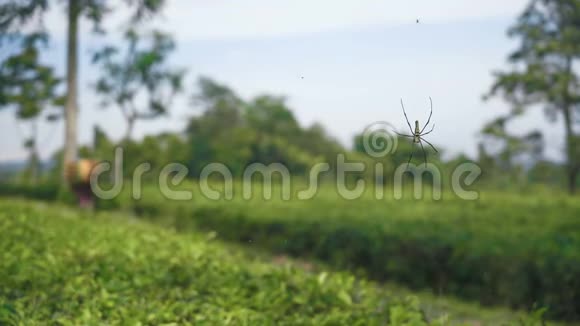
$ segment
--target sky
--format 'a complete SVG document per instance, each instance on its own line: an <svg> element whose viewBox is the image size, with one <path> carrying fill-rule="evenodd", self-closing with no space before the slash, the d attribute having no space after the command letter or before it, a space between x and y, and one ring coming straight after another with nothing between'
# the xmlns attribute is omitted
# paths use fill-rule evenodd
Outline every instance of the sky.
<svg viewBox="0 0 580 326"><path fill-rule="evenodd" d="M168 117L136 123L134 139L165 131L182 131L188 117L200 113L189 105L187 99L195 90L195 82L199 76L206 76L229 86L246 100L264 93L284 96L302 126L321 123L330 134L346 146L351 146L353 136L375 121L389 121L402 133L408 130L399 102L402 98L410 120L425 122L429 113L429 95L433 100L433 121L436 125L428 140L443 150L447 159L462 152L475 157L482 124L508 111L509 107L500 98L485 102L481 98L493 82L493 71L510 69L505 57L517 46L517 40L508 39L506 31L528 2L520 0L504 1L492 0L476 4L462 0L359 1L255 0L238 1L214 0L183 1L168 0L167 6L153 25L175 36L177 49L170 59L173 66L187 69L186 94L175 102ZM99 75L98 69L90 64L90 53L105 42L116 42L129 9L120 6L104 24L110 33L103 38L92 35L88 22L81 22L80 45L80 96L79 141L84 144L91 143L94 125L101 127L114 140L124 135L125 124L117 108L100 109L98 99L91 86ZM558 160L562 157L563 141L562 122L548 123L540 108L507 126L517 135L536 129L543 130L546 144L545 157ZM26 125L15 120L13 110L1 110L0 115L0 161L21 160L27 157L21 138L26 135ZM50 47L43 54L43 60L55 66L58 73L65 74L66 21L62 6L56 5L44 20L52 36ZM47 158L63 144L63 122L42 125L40 132L41 157Z"/></svg>

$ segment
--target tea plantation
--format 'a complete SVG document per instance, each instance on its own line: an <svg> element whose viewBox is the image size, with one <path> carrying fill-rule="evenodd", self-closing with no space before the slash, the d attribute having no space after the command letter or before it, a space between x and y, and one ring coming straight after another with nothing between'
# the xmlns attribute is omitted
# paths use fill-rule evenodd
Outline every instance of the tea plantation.
<svg viewBox="0 0 580 326"><path fill-rule="evenodd" d="M250 262L241 254L214 243L199 235L180 235L157 227L111 215L84 216L74 211L35 203L1 200L0 208L0 325L288 325L445 325L445 319L427 321L414 300L391 297L364 281L345 274L310 274L288 266L282 267L255 261Z"/></svg>
<svg viewBox="0 0 580 326"><path fill-rule="evenodd" d="M578 310L578 267L579 203L570 198L513 196L488 193L479 201L467 202L446 198L440 201L406 199L378 201L368 196L355 201L340 201L328 188L311 201L252 200L212 201L195 194L193 201L179 202L166 200L150 187L142 200L132 200L123 195L114 206L129 209L154 223L132 218L131 212L84 212L52 204L4 199L0 202L0 325L100 325L105 324L138 325L388 325L498 324L539 325L542 314L561 320L574 321ZM416 289L430 289L437 295L452 295L485 304L536 311L529 316L501 313L487 319L487 308L456 304L447 306L424 304L365 278L403 284ZM310 271L253 257L260 250L267 254L287 254L324 262L329 268ZM238 248L215 239L232 240L247 245ZM460 319L453 315L467 311ZM425 309L436 306L436 313Z"/></svg>
<svg viewBox="0 0 580 326"><path fill-rule="evenodd" d="M474 201L461 200L448 193L439 201L429 199L417 200L407 194L401 201L386 193L384 199L378 201L371 193L351 201L340 198L331 187L325 187L311 200L281 200L275 188L273 198L265 201L259 191L249 200L242 199L238 187L233 200L209 200L199 193L194 193L193 200L183 202L166 200L156 189L150 189L140 201L126 200L138 214L154 216L164 215L176 216L174 223L178 229L199 228L217 232L221 238L264 248L273 252L321 260L335 267L358 272L373 279L395 281L415 289L430 289L436 294L452 295L487 305L497 305L527 310L537 307L548 307L547 315L554 319L574 321L580 320L580 202L577 198L550 193L547 189L526 195L490 191L481 193L481 199Z"/></svg>

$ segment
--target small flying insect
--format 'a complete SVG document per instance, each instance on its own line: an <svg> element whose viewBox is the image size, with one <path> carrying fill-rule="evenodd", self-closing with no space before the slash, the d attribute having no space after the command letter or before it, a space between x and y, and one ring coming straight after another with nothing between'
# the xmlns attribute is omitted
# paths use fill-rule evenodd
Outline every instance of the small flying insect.
<svg viewBox="0 0 580 326"><path fill-rule="evenodd" d="M424 154L425 166L427 165L427 154L423 146L422 142L427 143L434 151L438 153L437 149L429 142L422 137L430 133L434 130L434 123L431 128L428 132L424 132L430 122L432 114L432 100L429 96L431 107L430 114L428 118L427 122L422 129L420 128L419 121L415 119L415 129L412 128L405 111L402 99L401 100L401 104L406 121L411 131L411 135L402 134L395 132L398 135L405 137L413 138L413 143L419 143L421 147L423 154ZM411 160L413 156L412 152L407 163L407 170Z"/></svg>

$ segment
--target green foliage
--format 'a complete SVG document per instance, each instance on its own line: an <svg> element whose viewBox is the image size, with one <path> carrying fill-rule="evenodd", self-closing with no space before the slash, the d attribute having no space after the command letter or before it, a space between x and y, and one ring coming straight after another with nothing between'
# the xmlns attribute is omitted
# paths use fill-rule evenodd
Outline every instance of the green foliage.
<svg viewBox="0 0 580 326"><path fill-rule="evenodd" d="M45 65L40 62L39 54L48 37L44 34L31 34L20 38L12 43L19 45L20 49L0 63L0 109L14 109L17 118L29 124L29 134L24 141L24 146L29 152L29 164L28 171L30 182L34 183L38 182L40 170L37 146L39 124L44 120L51 122L59 118L61 114L60 110L51 111L62 104L64 97L58 94L57 88L62 81L55 76L51 67Z"/></svg>
<svg viewBox="0 0 580 326"><path fill-rule="evenodd" d="M145 136L141 142L129 140L123 142L123 173L125 178L133 178L133 173L139 165L146 163L150 164L150 169L143 174L142 178L145 182L158 180L162 168L171 163L180 163L185 164L187 161L186 143L184 139L178 135L171 133L165 133L154 136ZM93 145L81 148L80 153L81 157L93 159L99 161L114 162L115 145L100 128L95 128L94 134L95 134ZM60 170L58 166L54 170L56 171Z"/></svg>
<svg viewBox="0 0 580 326"><path fill-rule="evenodd" d="M189 165L192 175L198 177L206 165L213 162L219 162L228 166L234 175L239 176L247 165L258 162L263 164L278 163L284 164L291 173L304 174L313 165L324 160L333 166L337 154L345 149L330 137L319 124L306 128L301 128L283 97L260 95L246 102L237 95L233 90L210 79L202 77L198 82L199 91L192 98L192 104L201 109L203 113L191 119L186 130L189 146Z"/></svg>
<svg viewBox="0 0 580 326"><path fill-rule="evenodd" d="M58 189L57 202L67 205L77 205L77 199L74 193L67 187L59 187Z"/></svg>
<svg viewBox="0 0 580 326"><path fill-rule="evenodd" d="M67 56L67 80L66 101L59 101L61 105L65 104L66 117L65 126L66 131L64 156L62 160L67 164L75 160L77 155L77 141L76 137L77 123L76 118L78 109L77 100L77 79L78 45L79 19L84 17L93 23L93 30L98 33L104 33L101 24L105 16L111 12L111 5L113 1L99 0L89 0L83 1L70 0L61 2L66 3L67 22L68 27ZM34 33L39 34L44 33L43 17L49 8L49 1L41 0L20 1L16 0L7 0L0 4L0 41L19 37L22 29L30 30ZM130 25L134 26L161 10L165 2L164 0L126 0L125 2L131 9ZM156 101L152 101L150 104L157 112L162 105ZM4 99L0 94L0 106ZM175 84L175 78L172 78L171 84ZM63 169L66 164L62 164Z"/></svg>
<svg viewBox="0 0 580 326"><path fill-rule="evenodd" d="M24 1L12 0L8 0L0 4L0 40L11 32L15 32L14 30L19 26L21 26L27 23L33 18L44 13L49 7L48 0L37 0L22 2Z"/></svg>
<svg viewBox="0 0 580 326"><path fill-rule="evenodd" d="M146 45L143 45L142 38L136 31L131 29L124 35L127 46L122 58L118 56L120 51L116 47L107 46L93 55L93 63L99 64L102 74L96 83L96 92L102 96L102 103L104 107L113 105L119 108L128 124L125 140L129 139L136 120L152 119L167 114L176 94L182 90L181 85L184 71L171 69L166 67L168 55L174 50L175 45L169 35L156 31L147 36ZM146 97L144 103L140 101L142 97Z"/></svg>
<svg viewBox="0 0 580 326"><path fill-rule="evenodd" d="M13 0L5 0L0 6L0 38L11 35L11 33L17 33L18 29L25 25L35 27L41 30L43 29L41 17L54 5L54 1L42 0L31 0L27 1ZM94 31L98 33L104 33L101 24L106 15L112 12L114 8L118 3L114 1L98 0L88 0L84 1L74 1L76 12L75 16L87 18L93 25ZM125 0L124 2L131 8L129 22L135 24L148 19L163 8L165 0ZM68 0L64 2L68 4Z"/></svg>
<svg viewBox="0 0 580 326"><path fill-rule="evenodd" d="M299 130L299 126L292 112L286 107L284 98L268 96L258 96L248 105L245 114L245 119L250 127L259 132L265 135L276 135L290 137L296 134Z"/></svg>
<svg viewBox="0 0 580 326"><path fill-rule="evenodd" d="M441 325L449 323L444 319L429 321L425 319L417 301L388 296L364 281L348 275L335 273L310 274L290 266L277 266L249 260L247 256L214 243L205 236L181 235L141 223L130 223L120 216L99 215L83 217L73 211L26 202L0 201L0 289L0 323L10 325L40 325L49 320L62 325L98 325L103 324L164 325L223 325L385 325Z"/></svg>
<svg viewBox="0 0 580 326"><path fill-rule="evenodd" d="M0 197L15 197L39 200L50 202L58 202L67 205L74 206L78 206L78 200L75 194L71 190L66 187L61 186L55 183L47 183L37 184L33 186L24 184L2 183L0 186ZM95 198L95 210L101 211L117 209L121 207L119 200L115 198L111 199L107 199Z"/></svg>
<svg viewBox="0 0 580 326"><path fill-rule="evenodd" d="M562 185L565 178L561 165L549 161L543 160L537 162L533 166L529 171L528 174L531 182L536 184L557 185Z"/></svg>
<svg viewBox="0 0 580 326"><path fill-rule="evenodd" d="M56 102L60 103L60 98L56 93L56 88L62 80L54 76L52 68L40 63L39 54L44 43L46 43L46 35L42 34L32 34L21 39L21 50L2 61L0 68L0 97L2 106L12 107L16 107L16 116L20 119L27 120L35 118L48 106Z"/></svg>
<svg viewBox="0 0 580 326"><path fill-rule="evenodd" d="M307 201L286 201L275 198L268 201L261 199L258 192L251 201L241 200L240 187L234 190L236 196L233 201L206 201L201 193L194 193L194 205L167 202L149 192L139 205L156 210L152 215L176 216L176 224L185 228L192 225L216 232L221 238L262 247L278 253L317 258L334 266L360 271L375 279L395 281L414 288L428 288L439 294L450 294L483 303L528 309L536 305L548 307L547 317L577 321L580 317L576 304L580 290L578 255L580 251L579 223L580 207L578 202L545 192L524 197L501 193L483 193L478 201L464 201L445 193L442 201L415 200L405 195L404 199L395 201L389 191L385 191L385 200L376 200L371 193L356 201L348 201L341 198L329 186L324 186L313 200ZM189 184L188 189L197 188Z"/></svg>
<svg viewBox="0 0 580 326"><path fill-rule="evenodd" d="M24 184L2 183L0 186L0 196L5 197L20 197L40 200L49 201L54 201L58 199L59 195L59 186L56 184L40 184L32 186Z"/></svg>
<svg viewBox="0 0 580 326"><path fill-rule="evenodd" d="M575 192L576 178L580 169L580 157L576 152L574 140L576 136L572 126L579 121L575 116L580 113L580 87L578 75L573 68L574 63L580 58L580 6L577 0L541 0L531 1L516 23L509 31L509 35L520 40L520 46L508 58L515 68L507 72L499 72L495 74L496 80L485 98L492 96L501 95L513 105L511 116L520 115L526 107L531 107L536 104L541 104L552 119L561 114L564 122L569 188L570 192ZM504 137L507 141L506 150L514 147L514 138ZM498 134L495 129L487 127L486 133Z"/></svg>

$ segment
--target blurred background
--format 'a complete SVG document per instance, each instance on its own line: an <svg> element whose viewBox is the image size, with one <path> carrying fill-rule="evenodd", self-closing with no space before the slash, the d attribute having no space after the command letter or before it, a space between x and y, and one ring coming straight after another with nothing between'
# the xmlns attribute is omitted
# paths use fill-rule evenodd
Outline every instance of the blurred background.
<svg viewBox="0 0 580 326"><path fill-rule="evenodd" d="M245 102L262 95L285 97L287 106L302 129L319 123L343 148L352 149L353 138L371 122L385 120L406 131L399 101L402 97L412 118L425 122L429 107L428 96L434 99L434 121L439 127L429 137L444 150L445 160L464 153L473 159L477 156L483 125L510 110L510 105L498 97L484 103L482 96L488 92L494 81L493 72L512 69L506 58L521 44L521 39L507 37L507 32L527 5L527 1L491 1L476 8L458 1L435 3L416 1L398 4L376 1L357 3L300 3L271 4L258 1L235 5L219 2L168 2L138 29L164 31L176 44L166 59L168 68L186 71L182 83L183 88L166 114L137 123L130 138L136 140L164 132L178 133L183 131L192 117L200 115L203 109L192 104L189 98L198 91L197 78L204 76L228 87ZM79 114L78 143L90 144L94 139L93 127L101 128L114 142L125 136L126 122L120 110L112 104L106 110L102 104L103 97L94 86L103 74L102 66L92 63L93 53L108 45L123 48L123 37L134 8L119 4L104 15L100 26L107 34L91 34L94 24L90 19L79 22L78 67L78 92ZM566 159L563 121L548 122L540 107L506 126L506 132L518 136L537 130L541 131L545 145L542 158L561 163ZM56 79L66 76L67 23L61 5L49 5L42 17L44 30L50 37L38 61L53 68ZM28 152L15 138L28 138L26 122L17 118L12 109L1 110L1 129L7 136L1 137L2 161L19 163L27 160ZM50 124L40 123L38 129L40 159L47 160L64 144L63 120ZM4 58L18 50L18 44L4 45ZM67 85L64 81L58 88L62 95Z"/></svg>
<svg viewBox="0 0 580 326"><path fill-rule="evenodd" d="M580 0L493 0L475 4L457 0L427 1L267 1L87 0L83 1L5 0L0 6L0 195L86 206L99 211L119 211L185 232L213 232L223 241L266 251L275 262L286 256L306 260L361 277L431 293L420 298L428 303L451 297L462 302L426 310L456 312L467 320L508 320L517 311L528 315L539 311L550 319L571 322L580 321L580 205L577 193L580 169L579 106ZM377 147L393 141L395 132L410 134L401 105L402 100L411 125L427 123L432 106L433 133L424 136L437 150L425 145L428 160L442 172L443 198L413 198L409 182L402 200L392 199L395 169L409 162L424 163L424 153L410 137L398 136L396 152L380 157L369 156L364 143L373 122L386 122L395 128ZM307 186L313 165L330 163L317 195L308 201L281 199L276 181L274 199L241 199L241 177L248 165L281 163L291 172L294 192ZM93 198L81 163L113 162L116 146L124 149L122 177L128 182L114 199ZM224 164L234 176L234 199L209 200L200 193L198 180L205 166L215 162ZM349 202L335 190L338 154L373 168L347 174L348 185L363 181L374 189ZM159 191L158 176L168 163L181 163L188 178L174 188L194 191L192 202L172 202ZM479 194L476 200L464 201L451 191L452 173L462 162L478 166L482 173L465 187ZM135 168L146 161L152 169L143 176L144 190L138 198L129 190ZM483 308L457 308L465 303L496 307L512 312L489 313ZM427 175L425 194L431 194L433 180ZM379 162L384 178L377 177L374 168ZM211 186L224 190L218 177ZM387 194L380 198L375 196L379 187Z"/></svg>

